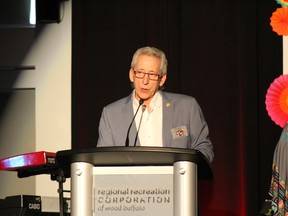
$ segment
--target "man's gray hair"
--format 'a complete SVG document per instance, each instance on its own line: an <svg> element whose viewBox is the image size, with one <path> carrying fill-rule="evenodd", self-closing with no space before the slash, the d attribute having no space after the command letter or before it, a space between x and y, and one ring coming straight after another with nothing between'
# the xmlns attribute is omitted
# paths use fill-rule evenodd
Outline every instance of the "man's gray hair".
<svg viewBox="0 0 288 216"><path fill-rule="evenodd" d="M131 64L131 68L134 68L136 62L138 57L141 55L144 55L153 56L159 59L160 61L160 65L161 75L163 75L167 74L167 60L165 55L164 52L159 49L154 47L147 46L145 47L144 47L137 49L133 56Z"/></svg>

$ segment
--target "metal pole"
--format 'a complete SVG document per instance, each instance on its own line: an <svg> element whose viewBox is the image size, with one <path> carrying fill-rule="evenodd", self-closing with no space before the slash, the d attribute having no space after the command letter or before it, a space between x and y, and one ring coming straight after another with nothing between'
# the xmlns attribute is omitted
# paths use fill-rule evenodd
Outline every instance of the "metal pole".
<svg viewBox="0 0 288 216"><path fill-rule="evenodd" d="M174 198L174 216L197 216L198 212L197 189L197 165L194 163L186 161L178 161L180 162L176 162L173 164L174 170L173 178Z"/></svg>
<svg viewBox="0 0 288 216"><path fill-rule="evenodd" d="M71 164L71 216L92 216L93 212L92 205L93 207L93 198L92 200L93 194L92 195L93 187L93 165L85 162L76 162Z"/></svg>

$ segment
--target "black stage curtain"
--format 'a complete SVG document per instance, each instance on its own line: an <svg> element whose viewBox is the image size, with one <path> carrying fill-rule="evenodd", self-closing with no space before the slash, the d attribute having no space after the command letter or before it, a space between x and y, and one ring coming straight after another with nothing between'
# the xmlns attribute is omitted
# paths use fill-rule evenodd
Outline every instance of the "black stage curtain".
<svg viewBox="0 0 288 216"><path fill-rule="evenodd" d="M267 89L274 79L282 74L282 38L272 31L269 18L278 6L276 1L210 0L195 1L183 0L73 0L73 69L72 141L72 149L92 147L96 145L98 134L98 126L102 108L109 103L128 95L131 91L128 75L132 54L137 48L148 45L160 48L168 55L168 80L165 86L165 91L187 94L195 97L200 104L208 123L215 150L215 159L213 163L214 180L200 181L199 190L200 211L202 216L254 216L258 214L264 201L268 197L273 153L282 129L271 121L265 109L265 97Z"/></svg>

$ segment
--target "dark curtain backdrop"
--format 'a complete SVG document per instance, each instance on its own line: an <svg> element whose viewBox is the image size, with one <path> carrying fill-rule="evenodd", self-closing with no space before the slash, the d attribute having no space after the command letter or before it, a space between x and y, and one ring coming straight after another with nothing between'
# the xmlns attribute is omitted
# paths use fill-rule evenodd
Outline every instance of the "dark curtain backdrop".
<svg viewBox="0 0 288 216"><path fill-rule="evenodd" d="M273 33L270 24L270 17L278 6L275 0L256 1L234 0L235 1L221 0L216 1L208 0L196 1L184 0L73 0L73 78L72 145L73 149L92 147L96 145L98 134L98 125L102 109L107 104L128 95L131 91L128 75L132 55L137 48L148 45L157 47L165 51L168 59L168 80L165 86L165 91L187 94L195 97L200 104L209 125L211 137L215 150L215 159L212 165L215 179L200 181L199 194L201 216L254 216L258 214L265 199L269 198L268 193L270 181L273 152L282 130L270 120L265 109L265 96L270 83L282 73L282 38Z"/></svg>

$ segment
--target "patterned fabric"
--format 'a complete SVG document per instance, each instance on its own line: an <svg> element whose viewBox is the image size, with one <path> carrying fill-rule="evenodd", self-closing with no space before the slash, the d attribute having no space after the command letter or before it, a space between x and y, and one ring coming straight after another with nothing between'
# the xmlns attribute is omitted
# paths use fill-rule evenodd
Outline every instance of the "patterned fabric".
<svg viewBox="0 0 288 216"><path fill-rule="evenodd" d="M288 216L288 187L287 183L288 183L287 179L288 175L288 135L287 137L288 131L288 127L287 123L285 127L283 130L280 138L274 152L273 162L272 169L272 177L271 184L269 192L272 198L272 205L273 215L278 216Z"/></svg>

